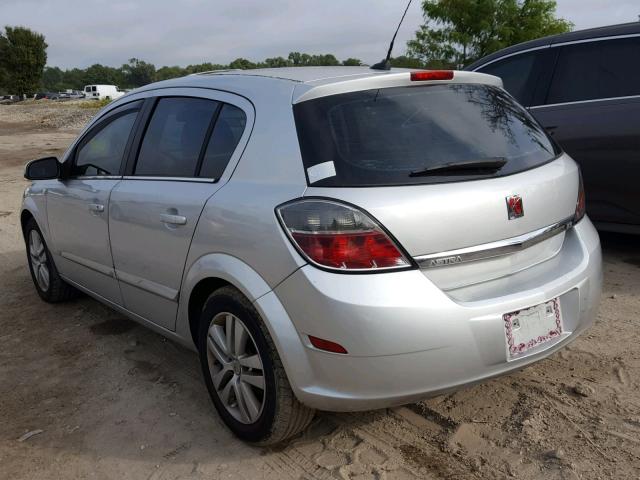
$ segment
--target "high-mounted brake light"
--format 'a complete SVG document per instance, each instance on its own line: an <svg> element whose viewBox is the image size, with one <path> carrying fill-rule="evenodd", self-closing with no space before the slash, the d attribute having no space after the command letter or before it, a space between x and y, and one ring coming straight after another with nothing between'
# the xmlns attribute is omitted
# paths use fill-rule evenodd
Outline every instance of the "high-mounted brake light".
<svg viewBox="0 0 640 480"><path fill-rule="evenodd" d="M441 80L452 80L454 77L454 72L449 70L432 70L430 71L421 71L411 72L410 77L411 81L418 81Z"/></svg>
<svg viewBox="0 0 640 480"><path fill-rule="evenodd" d="M286 232L294 245L304 257L317 266L338 271L370 271L406 268L411 266L410 262L380 225L363 212L353 207L335 201L322 199L301 199L281 206L276 209L279 218Z"/></svg>

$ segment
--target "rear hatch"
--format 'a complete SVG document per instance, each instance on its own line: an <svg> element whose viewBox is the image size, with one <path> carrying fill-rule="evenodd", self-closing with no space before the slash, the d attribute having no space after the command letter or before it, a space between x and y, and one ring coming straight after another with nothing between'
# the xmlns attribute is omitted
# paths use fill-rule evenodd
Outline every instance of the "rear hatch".
<svg viewBox="0 0 640 480"><path fill-rule="evenodd" d="M464 81L412 82L406 72L406 84L383 88L370 88L340 93L308 98L295 104L294 111L303 160L309 184L305 196L321 196L346 201L368 212L390 232L412 258L419 260L425 274L443 290L451 290L509 275L545 261L557 254L565 237L561 227L556 235L541 235L547 228L573 219L579 187L579 171L574 162L560 151L537 122L500 87L485 83L486 76L464 74ZM458 256L459 251L490 251L503 244L531 238L544 241L523 243L520 248L494 255Z"/></svg>

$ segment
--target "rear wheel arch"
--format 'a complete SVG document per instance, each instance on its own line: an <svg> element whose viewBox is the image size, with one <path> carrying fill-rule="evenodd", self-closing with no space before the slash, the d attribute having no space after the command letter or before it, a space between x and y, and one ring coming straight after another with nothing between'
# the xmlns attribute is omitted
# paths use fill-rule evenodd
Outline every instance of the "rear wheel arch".
<svg viewBox="0 0 640 480"><path fill-rule="evenodd" d="M184 274L182 283L180 304L176 329L184 338L190 335L195 345L197 345L198 319L208 297L218 289L227 286L232 286L241 292L250 303L272 290L271 288L261 276L250 266L238 258L227 254L219 253L212 253L204 255L193 262Z"/></svg>
<svg viewBox="0 0 640 480"><path fill-rule="evenodd" d="M200 315L210 295L221 288L234 285L223 279L216 277L208 277L199 281L192 289L189 297L188 306L188 315L190 332L194 345L198 345L198 334Z"/></svg>
<svg viewBox="0 0 640 480"><path fill-rule="evenodd" d="M302 393L299 386L306 385L306 380L300 373L303 365L308 365L308 358L298 332L272 288L260 274L248 264L236 257L225 253L209 253L189 262L183 277L175 332L196 351L198 347L199 319L209 297L220 289L230 286L238 290L257 311L264 326L269 332L296 395Z"/></svg>

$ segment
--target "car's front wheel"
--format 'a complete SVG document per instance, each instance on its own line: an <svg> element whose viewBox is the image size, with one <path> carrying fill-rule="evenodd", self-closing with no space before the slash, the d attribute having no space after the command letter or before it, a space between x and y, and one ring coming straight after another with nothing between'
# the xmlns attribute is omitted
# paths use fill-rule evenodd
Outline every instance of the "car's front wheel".
<svg viewBox="0 0 640 480"><path fill-rule="evenodd" d="M34 285L40 297L44 300L51 303L55 303L69 300L77 296L79 292L73 287L65 282L59 275L41 232L37 224L34 219L30 219L25 226L24 233L27 250L28 262L30 271Z"/></svg>
<svg viewBox="0 0 640 480"><path fill-rule="evenodd" d="M304 429L313 419L314 411L298 402L291 389L280 359L269 333L253 305L235 288L225 287L218 290L209 297L201 314L199 333L199 347L201 363L207 387L213 402L221 418L232 431L243 440L263 445L274 444L294 435Z"/></svg>

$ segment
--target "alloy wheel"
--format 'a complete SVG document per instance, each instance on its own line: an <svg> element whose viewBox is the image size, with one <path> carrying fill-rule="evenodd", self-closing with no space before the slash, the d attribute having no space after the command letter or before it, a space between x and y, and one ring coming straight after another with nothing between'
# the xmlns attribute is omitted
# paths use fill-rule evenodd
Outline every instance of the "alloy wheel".
<svg viewBox="0 0 640 480"><path fill-rule="evenodd" d="M29 254L34 275L40 289L44 292L48 291L50 283L50 274L47 259L47 255L44 243L38 231L34 229L30 231L29 238Z"/></svg>
<svg viewBox="0 0 640 480"><path fill-rule="evenodd" d="M210 375L214 387L221 402L229 413L238 421L244 424L254 423L259 419L264 407L265 399L265 381L263 365L255 341L245 325L239 318L229 312L221 312L214 317L209 326L207 334L207 355Z"/></svg>

